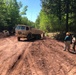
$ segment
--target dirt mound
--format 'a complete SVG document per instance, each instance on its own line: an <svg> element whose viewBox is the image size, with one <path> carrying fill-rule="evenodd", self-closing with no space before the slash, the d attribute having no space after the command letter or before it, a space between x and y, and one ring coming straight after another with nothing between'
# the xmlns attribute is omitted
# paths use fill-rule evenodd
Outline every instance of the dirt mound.
<svg viewBox="0 0 76 75"><path fill-rule="evenodd" d="M9 37L1 39L0 40L0 75L76 75L76 55L74 54L72 54L67 51L63 51L63 49L64 43L62 42L60 42L56 40L48 38L42 40L28 41L17 41L17 38L13 36Z"/></svg>

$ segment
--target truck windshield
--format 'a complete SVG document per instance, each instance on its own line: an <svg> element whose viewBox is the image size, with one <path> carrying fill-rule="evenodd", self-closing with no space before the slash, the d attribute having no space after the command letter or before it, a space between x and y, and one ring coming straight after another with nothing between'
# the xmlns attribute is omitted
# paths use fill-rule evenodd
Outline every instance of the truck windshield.
<svg viewBox="0 0 76 75"><path fill-rule="evenodd" d="M27 28L24 26L17 26L16 29L19 30L25 30Z"/></svg>

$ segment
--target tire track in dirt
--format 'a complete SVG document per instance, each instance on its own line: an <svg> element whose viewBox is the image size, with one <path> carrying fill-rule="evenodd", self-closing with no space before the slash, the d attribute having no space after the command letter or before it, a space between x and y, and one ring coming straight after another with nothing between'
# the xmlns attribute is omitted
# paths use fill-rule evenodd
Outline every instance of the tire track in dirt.
<svg viewBox="0 0 76 75"><path fill-rule="evenodd" d="M30 55L31 53L30 57L32 57L32 61L34 62L34 65L38 75L51 75L55 74L54 70L50 65L49 67L50 62L49 60L49 63L47 58L48 58L47 50L45 53L45 50L43 50L45 47L43 49L41 45L43 44L40 42L34 42L31 49L30 50Z"/></svg>
<svg viewBox="0 0 76 75"><path fill-rule="evenodd" d="M0 56L0 59L1 61L0 61L0 75L6 75L7 72L8 72L8 70L10 70L10 68L13 68L15 66L16 62L19 62L20 59L20 60L23 54L24 54L26 47L30 44L29 42L18 42L18 41L13 39L13 41L11 41L12 39L11 40L8 38L8 40L6 40L6 43L7 43L7 41L9 42L10 45L6 45L6 49L5 50L3 50L3 53L2 56ZM13 42L13 41L15 41ZM14 44L15 43L15 44ZM8 48L9 47L9 48ZM7 75L8 75L8 74Z"/></svg>
<svg viewBox="0 0 76 75"><path fill-rule="evenodd" d="M25 62L28 58L27 57L27 53L28 55L29 48L31 44L30 42L27 47L23 53L21 57L21 60L17 61L14 67L11 69L9 71L6 75L18 75L22 73L22 68L24 64L25 66L24 62L25 64L24 60ZM27 61L27 62L28 62L29 61ZM26 60L25 60L25 59L26 59Z"/></svg>
<svg viewBox="0 0 76 75"><path fill-rule="evenodd" d="M0 49L1 51L0 59L2 59L2 60L7 60L9 58L9 56L12 57L10 56L13 53L13 55L18 52L15 52L15 48L17 48L18 44L20 44L17 41L13 42L14 41L14 39L12 39L10 40L10 38L3 39L5 40L4 45ZM9 52L11 53L9 55L7 54ZM6 53L7 57L5 56ZM7 39L8 39L8 40ZM13 40L13 41L12 40ZM10 41L11 41L11 42ZM7 58L7 59L6 58ZM1 61L0 62L1 62Z"/></svg>
<svg viewBox="0 0 76 75"><path fill-rule="evenodd" d="M52 66L53 71L55 73L55 75L58 75L59 74L59 75L66 75L66 74L64 70L60 64L62 60L61 61L60 60L59 61L55 52L53 52L53 48L48 48L48 47L46 47L46 45L43 44L45 46L45 48L47 51L46 50L47 54L49 54L49 56L48 57L50 57L50 59L48 58L48 62L51 61L51 63L49 64L49 66ZM51 54L52 54L52 57ZM50 56L51 56L51 57ZM61 59L61 58L60 59Z"/></svg>
<svg viewBox="0 0 76 75"><path fill-rule="evenodd" d="M64 51L59 51L60 47L58 50L57 47L53 47L56 46L51 44L51 47L50 45L49 47L49 42L48 41L44 40L45 41L40 42L42 41L38 42L35 42L33 43L34 47L33 45L30 51L32 56L31 55L33 62L37 63L36 64L35 67L37 67L37 69L41 70L42 74L40 75L54 75L52 74L59 75L68 75L69 72L75 65L74 61L67 56L64 55L66 54L62 52ZM48 63L49 65L50 66L47 65ZM48 43L47 43L45 42L48 42ZM56 41L55 43L57 43ZM62 49L62 46L61 47Z"/></svg>
<svg viewBox="0 0 76 75"><path fill-rule="evenodd" d="M31 42L21 42L23 41L18 42L15 37L9 37L11 38L7 38L6 40L9 44L9 46L7 45L3 47L7 47L6 48L5 50L2 46L1 49L1 50L4 49L3 52L1 51L3 54L0 58L1 59L0 64L0 75L75 75L76 73L76 64L75 55L71 54L66 51L65 52L61 49L63 49L63 43L59 42L55 40L49 39L47 38L43 40L38 40ZM2 43L4 46L3 42Z"/></svg>

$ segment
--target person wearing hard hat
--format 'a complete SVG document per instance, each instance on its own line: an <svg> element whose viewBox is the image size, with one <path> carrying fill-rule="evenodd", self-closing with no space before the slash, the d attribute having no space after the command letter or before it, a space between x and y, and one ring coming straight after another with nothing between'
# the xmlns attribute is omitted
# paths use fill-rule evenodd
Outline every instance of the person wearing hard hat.
<svg viewBox="0 0 76 75"><path fill-rule="evenodd" d="M70 48L70 42L71 44L70 34L71 33L67 32L65 37L64 40L64 51L66 51L66 48L69 52Z"/></svg>

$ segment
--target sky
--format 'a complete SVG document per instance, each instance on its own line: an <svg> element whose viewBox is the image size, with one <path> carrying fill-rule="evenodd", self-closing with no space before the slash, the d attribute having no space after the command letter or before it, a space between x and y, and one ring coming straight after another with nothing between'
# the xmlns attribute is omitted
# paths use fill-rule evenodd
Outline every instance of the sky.
<svg viewBox="0 0 76 75"><path fill-rule="evenodd" d="M18 2L21 1L23 5L23 7L26 6L28 6L26 13L26 15L25 15L28 19L29 20L35 22L37 18L37 16L38 16L41 9L41 4L40 0L17 0Z"/></svg>

